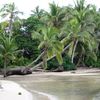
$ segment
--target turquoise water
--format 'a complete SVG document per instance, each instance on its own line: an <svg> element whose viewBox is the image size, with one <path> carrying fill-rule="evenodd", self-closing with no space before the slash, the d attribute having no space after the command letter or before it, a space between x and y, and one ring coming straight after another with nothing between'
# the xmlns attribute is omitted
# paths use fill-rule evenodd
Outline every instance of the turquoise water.
<svg viewBox="0 0 100 100"><path fill-rule="evenodd" d="M18 83L19 83L26 88L32 92L35 97L35 99L33 100L46 100L50 99L49 97L44 99L44 98L38 96L37 93L39 92L40 94L38 95L52 96L52 98L55 98L51 100L100 100L100 75L90 76L53 76L49 75L45 76L46 75L42 76L22 76L17 78L11 77L8 78L8 80L12 80L17 82Z"/></svg>

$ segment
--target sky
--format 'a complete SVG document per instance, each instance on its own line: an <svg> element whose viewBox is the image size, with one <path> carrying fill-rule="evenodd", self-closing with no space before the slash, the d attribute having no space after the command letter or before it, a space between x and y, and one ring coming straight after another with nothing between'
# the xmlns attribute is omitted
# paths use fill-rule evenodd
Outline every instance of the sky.
<svg viewBox="0 0 100 100"><path fill-rule="evenodd" d="M73 5L73 0L0 0L0 8L1 8L3 4L10 3L14 2L17 7L20 11L24 12L24 13L23 17L27 17L26 18L31 14L31 10L34 10L36 6L40 6L39 7L48 11L49 9L49 3L52 3L53 1L60 6ZM100 0L86 0L87 5L89 3L94 4L98 7L96 8L100 8Z"/></svg>

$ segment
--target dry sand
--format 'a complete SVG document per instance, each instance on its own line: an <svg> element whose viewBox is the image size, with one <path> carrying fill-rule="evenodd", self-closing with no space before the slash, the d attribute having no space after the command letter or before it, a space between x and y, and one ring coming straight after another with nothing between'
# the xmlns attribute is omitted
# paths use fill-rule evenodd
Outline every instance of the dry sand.
<svg viewBox="0 0 100 100"><path fill-rule="evenodd" d="M89 76L93 75L91 76L96 75L100 75L100 69L96 68L83 68L81 67L76 70L71 71L59 72L33 72L32 74L23 76L21 75L13 75L6 78L5 78L5 80L10 80L18 83L22 86L28 90L29 88L28 89L29 82L34 82L32 81L36 82L47 81L51 81L53 80L48 78L54 76L80 76L84 75L82 76L87 75L91 75ZM44 98L41 100L50 100L50 97L53 97L49 95L49 97L47 94L39 92L40 91L36 92L38 91L31 91L29 92L33 92L32 93L37 95L37 93L39 97L40 95L40 98ZM3 80L3 78L4 80L3 76L0 76L0 80ZM2 99L5 100L7 99ZM0 97L1 99L1 95ZM18 100L20 100L19 98ZM35 98L34 100L36 100Z"/></svg>
<svg viewBox="0 0 100 100"><path fill-rule="evenodd" d="M32 72L34 73L29 76L44 76L45 74L45 76L49 75L60 76L73 76L86 75L100 75L100 69L98 68L85 68L87 67L83 68L85 67L81 67L76 70L69 71L57 72Z"/></svg>

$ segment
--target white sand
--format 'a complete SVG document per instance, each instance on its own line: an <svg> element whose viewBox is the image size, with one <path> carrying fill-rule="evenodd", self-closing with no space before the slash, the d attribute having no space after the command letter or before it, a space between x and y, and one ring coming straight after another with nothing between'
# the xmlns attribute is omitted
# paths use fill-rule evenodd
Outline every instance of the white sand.
<svg viewBox="0 0 100 100"><path fill-rule="evenodd" d="M30 90L35 93L43 96L48 98L50 100L58 100L58 98L52 95L46 93L33 90Z"/></svg>
<svg viewBox="0 0 100 100"><path fill-rule="evenodd" d="M96 75L100 75L100 68L87 68L89 69L83 68L79 68L76 70L71 71L59 72L32 72L34 73L29 75L34 77L35 76L46 76L50 75L55 76L87 76Z"/></svg>
<svg viewBox="0 0 100 100"><path fill-rule="evenodd" d="M0 100L33 100L32 94L31 93L27 91L19 85L17 83L10 81L0 80ZM21 94L21 95L20 96L20 94Z"/></svg>

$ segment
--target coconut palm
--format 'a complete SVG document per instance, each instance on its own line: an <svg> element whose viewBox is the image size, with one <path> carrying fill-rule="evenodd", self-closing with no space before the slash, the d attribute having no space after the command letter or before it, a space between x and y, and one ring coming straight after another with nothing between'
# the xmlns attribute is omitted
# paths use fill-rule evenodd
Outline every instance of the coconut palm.
<svg viewBox="0 0 100 100"><path fill-rule="evenodd" d="M17 48L15 44L14 38L10 37L12 36L7 36L5 33L1 33L0 36L0 56L3 60L4 64L4 77L6 77L7 67L7 66L9 63L9 61L14 59L15 58L14 54L19 51L17 51Z"/></svg>
<svg viewBox="0 0 100 100"><path fill-rule="evenodd" d="M15 20L20 18L16 15L20 14L24 14L18 10L14 3L10 3L12 4L6 4L1 8L0 13L1 11L1 16L2 18L9 17L9 31L12 36L11 31L12 33L12 24L14 21Z"/></svg>
<svg viewBox="0 0 100 100"><path fill-rule="evenodd" d="M96 49L97 43L95 39L92 34L93 34L95 28L94 17L92 12L91 14L92 8L90 5L85 6L84 3L85 5L85 1L83 0L77 0L76 5L75 3L75 7L74 9L72 8L70 9L69 14L71 14L69 20L68 18L64 26L65 28L63 29L67 30L64 32L68 35L61 41L66 42L71 44L69 48L69 52L68 53L71 58L72 64L74 60L74 56L75 57L78 52L79 55L79 52L76 51L79 45L80 45L81 50L82 54L84 51L86 54L86 48L88 48L88 51L91 53L87 53L95 56L94 58L96 59L96 56L94 52L95 47ZM85 44L85 48L84 46Z"/></svg>
<svg viewBox="0 0 100 100"><path fill-rule="evenodd" d="M63 24L64 23L63 18L65 17L65 13L63 8L60 7L53 2L54 3L50 4L50 12L48 13L47 11L46 15L46 19L48 20L45 20L49 23L48 24L53 26L57 28L61 28L61 27Z"/></svg>
<svg viewBox="0 0 100 100"><path fill-rule="evenodd" d="M39 6L37 6L34 11L32 10L31 12L34 14L30 14L33 16L38 19L42 18L44 16L44 12L46 12L42 9L39 9Z"/></svg>
<svg viewBox="0 0 100 100"><path fill-rule="evenodd" d="M33 36L32 34L33 39L37 39L41 42L40 43L38 47L40 50L41 48L43 52L44 52L42 57L43 59L43 64L45 70L47 67L47 58L49 58L53 56L54 55L56 55L56 59L57 58L59 63L62 64L62 58L61 53L63 49L63 44L57 39L58 31L57 29L51 26L50 27L46 26L45 26L41 28L40 28L38 32L33 32Z"/></svg>

